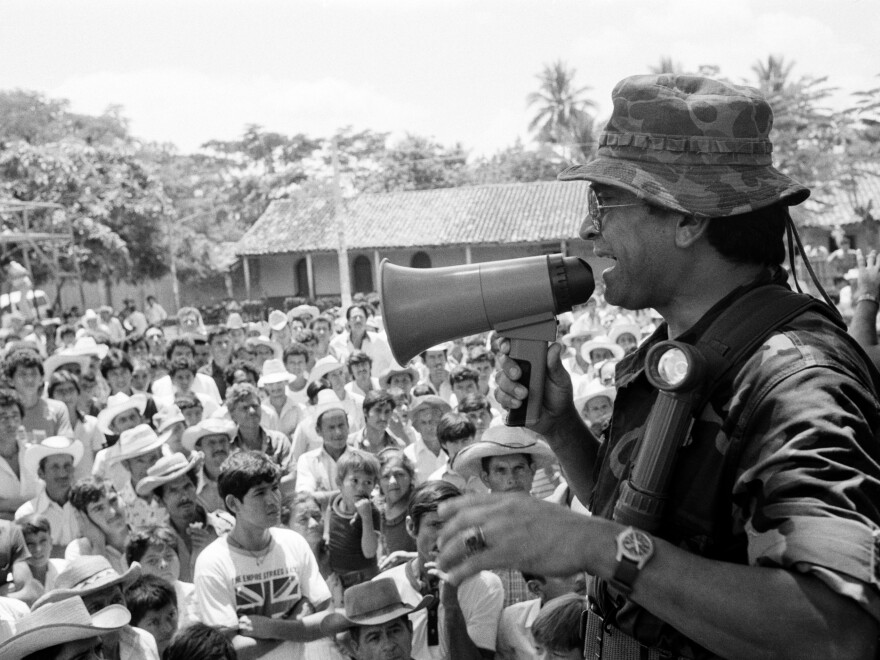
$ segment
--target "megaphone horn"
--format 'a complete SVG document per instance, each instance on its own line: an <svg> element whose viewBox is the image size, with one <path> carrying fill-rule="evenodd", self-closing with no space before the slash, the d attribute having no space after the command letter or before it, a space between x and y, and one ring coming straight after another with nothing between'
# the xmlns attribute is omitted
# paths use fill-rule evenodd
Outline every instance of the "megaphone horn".
<svg viewBox="0 0 880 660"><path fill-rule="evenodd" d="M522 381L530 390L528 406L509 412L507 423L511 425L531 424L537 421L542 396L547 344L556 338L556 315L588 300L594 289L592 270L583 259L555 254L430 269L419 269L396 266L383 259L380 269L380 294L382 299L383 319L392 353L399 364L405 364L422 351L448 340L493 329L511 340L511 357L520 361L523 373Z"/></svg>

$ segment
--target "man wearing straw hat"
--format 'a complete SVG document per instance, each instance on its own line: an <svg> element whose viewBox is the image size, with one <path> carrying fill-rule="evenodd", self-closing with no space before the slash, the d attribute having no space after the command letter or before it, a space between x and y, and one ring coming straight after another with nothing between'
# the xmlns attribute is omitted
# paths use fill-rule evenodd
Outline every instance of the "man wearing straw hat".
<svg viewBox="0 0 880 660"><path fill-rule="evenodd" d="M808 303L779 328L754 323L771 311L761 305L737 319L760 338L759 347L736 360L698 411L673 463L665 511L649 533L618 521L618 494L627 484L656 394L646 375L648 350L670 337L694 347L722 313L760 295L788 301L783 233L796 238L788 207L805 201L810 191L771 166L772 110L755 89L691 75L659 74L627 77L613 89L614 108L594 161L565 170L560 179L590 183L588 213L580 232L613 265L602 274L607 302L628 309L657 308L666 322L617 368L618 392L608 436L602 446L576 415L569 376L560 368L558 347L549 349L543 415L536 428L549 440L576 495L591 504L591 518L543 502L465 498L447 507L441 562L454 582L486 566L509 566L536 573L561 575L584 569L593 576L587 642L598 657L751 657L872 657L877 653L880 588L876 567L880 490L878 378L831 307ZM507 407L518 408L528 392L516 382L521 369L503 357L497 399ZM724 338L699 349L714 356L724 353Z"/></svg>
<svg viewBox="0 0 880 660"><path fill-rule="evenodd" d="M182 437L183 448L191 454L197 450L204 455L204 460L197 476L196 490L198 501L208 512L225 511L223 502L219 495L217 482L222 464L232 451L232 442L237 432L237 427L230 419L210 418L186 429Z"/></svg>
<svg viewBox="0 0 880 660"><path fill-rule="evenodd" d="M267 399L263 404L264 408L269 407L278 417L278 430L290 438L301 421L304 415L304 411L287 389L287 385L292 376L286 369L282 360L271 359L264 362L258 386L264 389L267 395Z"/></svg>
<svg viewBox="0 0 880 660"><path fill-rule="evenodd" d="M16 621L0 623L0 656L5 660L23 660L31 656L37 657L41 660L90 660L103 657L104 636L116 634L129 623L131 615L123 605L113 604L92 614L87 610L81 597L72 597L63 601L44 606Z"/></svg>
<svg viewBox="0 0 880 660"><path fill-rule="evenodd" d="M151 493L144 496L137 492L137 485L147 476L148 470L163 456L164 440L152 428L145 424L141 424L123 432L120 437L118 454L112 459L124 466L130 477L118 490L120 497L126 506L126 515L130 528L136 529L153 525L163 524L167 521L168 513Z"/></svg>
<svg viewBox="0 0 880 660"><path fill-rule="evenodd" d="M32 615L44 608L58 604L73 608L78 608L77 598L81 601L88 613L95 615L109 608L126 605L124 589L141 575L141 567L136 562L123 574L118 573L103 556L91 555L75 558L57 577L54 589L41 596L33 605ZM155 641L150 633L123 623L118 629L102 633L103 660L159 660Z"/></svg>
<svg viewBox="0 0 880 660"><path fill-rule="evenodd" d="M84 451L81 441L65 436L53 436L45 439L42 443L30 445L25 452L24 463L25 470L35 473L43 482L44 486L35 498L25 503L16 511L15 520L36 513L48 518L51 526L53 550L52 557L62 557L67 544L80 535L75 510L69 500L70 489L73 484L74 468L82 458Z"/></svg>

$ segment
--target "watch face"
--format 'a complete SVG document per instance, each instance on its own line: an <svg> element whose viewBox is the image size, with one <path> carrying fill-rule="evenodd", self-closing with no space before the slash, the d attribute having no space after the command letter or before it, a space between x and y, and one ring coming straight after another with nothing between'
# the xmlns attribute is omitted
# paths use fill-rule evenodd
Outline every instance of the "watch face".
<svg viewBox="0 0 880 660"><path fill-rule="evenodd" d="M632 559L637 560L646 556L650 555L653 548L653 544L650 538L645 533L634 530L622 538L622 549L625 555Z"/></svg>

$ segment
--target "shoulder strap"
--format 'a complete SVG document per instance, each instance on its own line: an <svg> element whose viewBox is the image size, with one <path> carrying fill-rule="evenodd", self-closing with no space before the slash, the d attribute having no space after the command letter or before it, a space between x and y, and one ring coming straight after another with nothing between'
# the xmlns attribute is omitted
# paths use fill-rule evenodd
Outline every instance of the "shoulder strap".
<svg viewBox="0 0 880 660"><path fill-rule="evenodd" d="M695 409L701 409L732 369L764 342L769 335L789 321L811 308L821 312L838 325L845 327L836 310L829 310L827 304L805 294L797 293L778 285L758 286L736 300L719 315L697 342L696 346L707 361L709 380Z"/></svg>

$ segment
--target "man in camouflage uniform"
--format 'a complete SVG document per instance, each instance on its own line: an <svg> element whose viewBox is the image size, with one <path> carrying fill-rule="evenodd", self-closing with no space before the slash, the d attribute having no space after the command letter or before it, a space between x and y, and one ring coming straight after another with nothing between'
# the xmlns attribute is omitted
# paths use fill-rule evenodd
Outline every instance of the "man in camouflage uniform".
<svg viewBox="0 0 880 660"><path fill-rule="evenodd" d="M566 575L582 569L595 576L589 618L605 617L598 636L587 635L590 657L801 658L875 657L880 613L880 409L876 374L833 315L813 306L772 333L757 350L741 359L703 407L676 458L669 501L656 532L644 534L611 520L622 482L630 477L637 443L657 394L644 375L647 349L668 338L693 345L730 302L759 287L785 287L783 232L790 221L787 207L805 201L810 191L771 167L771 108L756 90L699 77L666 75L627 77L613 91L614 109L593 162L563 171L560 180L590 182L595 198L580 233L600 256L615 260L603 275L608 302L629 309L656 308L667 322L617 369L618 393L606 439L596 439L578 418L558 346L550 347L542 419L533 429L548 437L572 488L595 514L588 518L526 498L469 497L445 507L440 562L454 583L477 570L503 566L543 575ZM521 375L514 361L503 358L497 398L507 408L518 408L528 392L513 380Z"/></svg>

